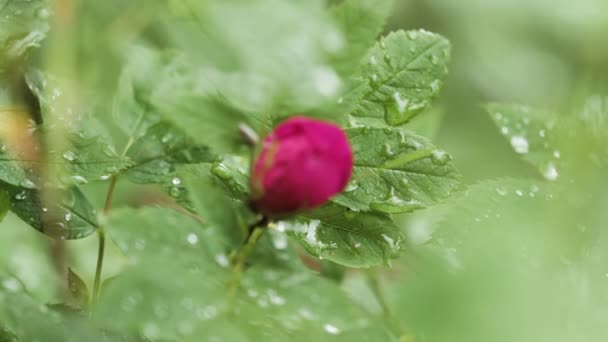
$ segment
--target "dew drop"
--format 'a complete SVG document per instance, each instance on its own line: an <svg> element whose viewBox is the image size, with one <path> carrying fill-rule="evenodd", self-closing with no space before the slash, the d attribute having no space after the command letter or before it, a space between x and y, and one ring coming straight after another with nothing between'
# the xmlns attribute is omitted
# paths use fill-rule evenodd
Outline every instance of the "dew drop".
<svg viewBox="0 0 608 342"><path fill-rule="evenodd" d="M74 152L70 151L67 151L63 153L63 158L66 160L71 162L76 160L77 157L76 156Z"/></svg>
<svg viewBox="0 0 608 342"><path fill-rule="evenodd" d="M526 138L522 136L515 136L511 137L510 142L516 153L520 154L524 154L528 153L529 149L529 144Z"/></svg>
<svg viewBox="0 0 608 342"><path fill-rule="evenodd" d="M447 152L440 150L434 150L431 154L431 159L434 164L439 165L444 165L448 163L448 162L452 160L452 158Z"/></svg>
<svg viewBox="0 0 608 342"><path fill-rule="evenodd" d="M15 195L15 199L20 201L25 199L27 196L25 191L21 191L19 192Z"/></svg>
<svg viewBox="0 0 608 342"><path fill-rule="evenodd" d="M548 180L554 181L555 180L560 176L556 167L553 163L549 163L544 173L544 177Z"/></svg>
<svg viewBox="0 0 608 342"><path fill-rule="evenodd" d="M105 145L102 150L102 151L106 156L111 157L115 157L117 154L115 150L112 146L108 145Z"/></svg>
<svg viewBox="0 0 608 342"><path fill-rule="evenodd" d="M41 8L41 9L37 11L36 15L41 19L45 19L49 17L50 13L47 8Z"/></svg>
<svg viewBox="0 0 608 342"><path fill-rule="evenodd" d="M82 176L78 175L74 175L71 177L74 183L79 184L84 184L88 183L87 179Z"/></svg>
<svg viewBox="0 0 608 342"><path fill-rule="evenodd" d="M212 173L221 179L227 181L227 180L231 180L233 177L229 170L222 164L217 163L213 166L211 170Z"/></svg>
<svg viewBox="0 0 608 342"><path fill-rule="evenodd" d="M174 177L171 181L172 184L176 186L179 186L181 183L181 179L177 177Z"/></svg>
<svg viewBox="0 0 608 342"><path fill-rule="evenodd" d="M431 55L430 60L432 64L436 66L437 65L439 64L439 58L435 55Z"/></svg>
<svg viewBox="0 0 608 342"><path fill-rule="evenodd" d="M272 242L274 247L279 250L283 250L287 248L288 246L288 242L287 238L285 234L279 233L277 233L273 235L273 237Z"/></svg>
<svg viewBox="0 0 608 342"><path fill-rule="evenodd" d="M72 214L71 212L67 212L64 217L67 222L71 221L72 219Z"/></svg>
<svg viewBox="0 0 608 342"><path fill-rule="evenodd" d="M385 54L383 58L385 62L389 67L393 66L391 64L391 56L387 54L386 56Z"/></svg>
<svg viewBox="0 0 608 342"><path fill-rule="evenodd" d="M21 290L21 285L19 281L17 279L13 278L8 278L2 281L2 286L8 291L13 292L17 292Z"/></svg>
<svg viewBox="0 0 608 342"><path fill-rule="evenodd" d="M192 245L193 245L197 244L199 240L198 235L197 235L194 233L190 233L187 237L187 242Z"/></svg>
<svg viewBox="0 0 608 342"><path fill-rule="evenodd" d="M215 260L220 266L225 268L229 266L230 263L229 260L225 254L216 254L214 258Z"/></svg>
<svg viewBox="0 0 608 342"><path fill-rule="evenodd" d="M169 190L169 195L172 197L176 198L180 196L180 189L176 187L171 187Z"/></svg>
<svg viewBox="0 0 608 342"><path fill-rule="evenodd" d="M173 139L173 135L170 133L168 133L164 135L161 139L161 143L165 144L169 142L169 141Z"/></svg>
<svg viewBox="0 0 608 342"><path fill-rule="evenodd" d="M115 166L110 166L106 168L105 171L106 172L110 174L116 174L118 172L118 168Z"/></svg>
<svg viewBox="0 0 608 342"><path fill-rule="evenodd" d="M323 328L326 332L330 334L335 335L339 334L341 332L340 329L335 326L331 324L327 323L328 324L324 324Z"/></svg>
<svg viewBox="0 0 608 342"><path fill-rule="evenodd" d="M25 188L32 189L36 187L35 183L29 179L27 179L27 178L20 182L20 186Z"/></svg>
<svg viewBox="0 0 608 342"><path fill-rule="evenodd" d="M340 88L341 84L341 80L334 70L328 67L317 67L313 72L313 78L320 94L324 96L332 96L336 94Z"/></svg>
<svg viewBox="0 0 608 342"><path fill-rule="evenodd" d="M393 153L391 146L388 144L384 144L382 150L382 155L386 157L390 157L394 155L394 151Z"/></svg>
<svg viewBox="0 0 608 342"><path fill-rule="evenodd" d="M430 84L431 90L434 93L438 92L441 87L441 81L437 79L438 80L435 80Z"/></svg>
<svg viewBox="0 0 608 342"><path fill-rule="evenodd" d="M393 94L393 98L395 101L397 107L397 111L400 113L404 113L407 108L409 101L406 99L404 99L402 98L400 93L398 92L394 92Z"/></svg>
<svg viewBox="0 0 608 342"><path fill-rule="evenodd" d="M347 192L355 191L355 190L359 188L359 183L355 180L351 180L348 184L344 191Z"/></svg>

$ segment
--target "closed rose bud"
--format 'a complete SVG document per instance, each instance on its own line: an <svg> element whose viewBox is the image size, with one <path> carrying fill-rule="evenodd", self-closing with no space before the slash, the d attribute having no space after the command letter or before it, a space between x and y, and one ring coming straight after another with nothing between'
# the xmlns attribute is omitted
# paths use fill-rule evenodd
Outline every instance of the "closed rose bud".
<svg viewBox="0 0 608 342"><path fill-rule="evenodd" d="M353 157L351 147L345 134L337 125L300 116L291 118L281 123L264 139L262 149L254 165L251 179L252 201L257 211L271 217L282 216L318 207L343 190L347 184L351 175L353 166Z"/></svg>

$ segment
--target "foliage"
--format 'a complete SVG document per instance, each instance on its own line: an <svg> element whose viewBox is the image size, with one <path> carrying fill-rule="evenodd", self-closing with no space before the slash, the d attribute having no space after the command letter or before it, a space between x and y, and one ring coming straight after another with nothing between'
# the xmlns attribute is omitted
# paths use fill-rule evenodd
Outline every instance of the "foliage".
<svg viewBox="0 0 608 342"><path fill-rule="evenodd" d="M467 84L461 69L447 79L453 45L442 35L421 29L405 30L389 16L405 6L439 8L439 4L409 5L387 0L249 0L90 2L31 0L0 0L0 242L0 341L326 341L539 341L601 340L606 334L602 319L606 313L605 279L606 235L601 228L606 221L608 148L608 100L598 91L584 87L563 106L507 104L511 93L490 92L495 101L483 107L490 115L454 124L462 95L453 89L436 104L444 83ZM320 208L267 222L249 204L249 167L260 148L241 134L249 128L261 138L286 117L303 114L340 124L348 136L355 156L354 173L345 191ZM452 155L445 151L460 150L465 136L482 145L484 135L505 137L500 155L472 158L473 152ZM492 177L463 174L458 169L485 170L487 163L511 167ZM468 47L455 45L456 68L476 68L460 56ZM475 32L489 47L492 33ZM456 138L450 134L460 128L467 133ZM481 75L477 72L474 84L482 89ZM475 59L489 52L472 51Z"/></svg>

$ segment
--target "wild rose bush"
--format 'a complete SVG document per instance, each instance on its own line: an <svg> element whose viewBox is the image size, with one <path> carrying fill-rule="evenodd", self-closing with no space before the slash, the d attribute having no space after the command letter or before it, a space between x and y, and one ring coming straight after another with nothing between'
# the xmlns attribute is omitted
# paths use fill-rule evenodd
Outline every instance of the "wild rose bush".
<svg viewBox="0 0 608 342"><path fill-rule="evenodd" d="M477 164L464 154L464 169L481 169L519 155L524 164L486 180L460 174L448 150L458 143L434 143L445 107L436 105L450 65L451 45L445 37L422 29L385 31L385 20L403 4L389 0L349 0L327 3L321 0L85 1L5 0L0 6L0 235L0 341L540 341L603 340L605 235L600 228L605 219L608 102L603 95L584 93L563 116L551 110L489 101L483 106L499 129L468 127L467 135L475 139L503 134L513 149Z"/></svg>

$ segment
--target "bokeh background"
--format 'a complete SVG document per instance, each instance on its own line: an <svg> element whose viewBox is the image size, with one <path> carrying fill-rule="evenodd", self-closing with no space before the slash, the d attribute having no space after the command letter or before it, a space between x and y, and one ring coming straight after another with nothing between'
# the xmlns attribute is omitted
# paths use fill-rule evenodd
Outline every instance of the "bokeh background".
<svg viewBox="0 0 608 342"><path fill-rule="evenodd" d="M385 296L390 315L387 320L404 332L400 342L601 341L608 339L608 226L608 183L606 170L608 115L608 0L396 0L385 31L421 28L444 35L453 43L449 77L433 110L435 114L424 131L442 148L449 151L469 188L446 203L430 209L396 217L408 240L406 254L381 271L380 290ZM163 6L160 2L81 1L79 27L61 27L49 38L54 48L33 57L40 61L61 59L54 55L76 56L75 68L62 71L76 73L82 87L97 90L101 97L112 93L120 67L120 51L140 35L160 46L169 42L181 47L189 45L188 25L175 25L176 32L164 32L148 26L150 17ZM483 106L489 102L520 104L543 109L563 124L557 132L556 145L562 153L564 168L552 182L515 152ZM48 241L10 214L0 228L0 259L39 299L52 301L56 291L46 283L55 276L45 254L39 252ZM371 295L364 272L348 270L342 286L359 305L381 315L383 306ZM114 207L137 206L164 201L162 191L154 187L135 187L119 182ZM96 253L96 239L92 237L68 245L75 269L86 279L92 279ZM104 276L116 275L126 262L114 246L109 246ZM86 186L87 195L101 208L107 184ZM592 100L598 119L590 123L578 122ZM204 57L230 65L217 50ZM62 70L64 60L48 68ZM597 162L589 161L589 155L598 155Z"/></svg>

